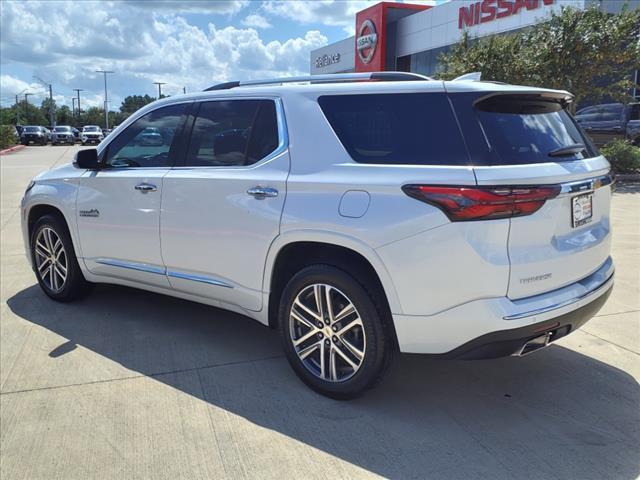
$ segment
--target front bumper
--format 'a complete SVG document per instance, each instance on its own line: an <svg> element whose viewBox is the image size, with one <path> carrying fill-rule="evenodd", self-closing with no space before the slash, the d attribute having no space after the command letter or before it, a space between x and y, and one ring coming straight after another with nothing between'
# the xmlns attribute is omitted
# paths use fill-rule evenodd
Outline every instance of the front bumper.
<svg viewBox="0 0 640 480"><path fill-rule="evenodd" d="M610 257L599 269L581 280L558 290L522 299L512 300L506 297L476 300L430 316L393 315L400 351L407 353L434 354L448 358L492 358L517 354L528 341L551 332L547 340L554 341L578 328L595 315L606 301L612 290L614 279L614 266Z"/></svg>

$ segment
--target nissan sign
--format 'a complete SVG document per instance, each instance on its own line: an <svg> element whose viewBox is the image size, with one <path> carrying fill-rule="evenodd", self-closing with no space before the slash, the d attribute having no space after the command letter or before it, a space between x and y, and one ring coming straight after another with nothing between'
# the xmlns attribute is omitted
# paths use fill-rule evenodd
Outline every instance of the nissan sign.
<svg viewBox="0 0 640 480"><path fill-rule="evenodd" d="M374 56L378 40L375 25L371 20L368 19L363 21L359 29L356 43L357 53L361 61L366 64L370 62Z"/></svg>
<svg viewBox="0 0 640 480"><path fill-rule="evenodd" d="M460 7L459 12L459 29L493 21L499 19L514 15L519 13L521 9L532 10L539 8L541 4L548 5L553 4L554 0L484 0L473 3L466 7Z"/></svg>

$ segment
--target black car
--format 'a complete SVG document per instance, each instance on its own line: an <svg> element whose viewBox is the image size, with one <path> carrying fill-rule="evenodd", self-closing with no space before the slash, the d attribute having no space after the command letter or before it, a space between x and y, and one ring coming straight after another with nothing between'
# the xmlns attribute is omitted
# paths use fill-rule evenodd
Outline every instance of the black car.
<svg viewBox="0 0 640 480"><path fill-rule="evenodd" d="M45 128L40 126L25 126L22 133L21 138L21 142L25 145L33 144L46 145L48 142L48 135Z"/></svg>
<svg viewBox="0 0 640 480"><path fill-rule="evenodd" d="M52 133L52 145L61 144L75 144L75 137L72 130L71 126L56 126Z"/></svg>
<svg viewBox="0 0 640 480"><path fill-rule="evenodd" d="M611 103L591 106L581 109L576 113L575 118L596 145L601 146L616 138L627 139L640 147L640 103L623 104L621 103Z"/></svg>

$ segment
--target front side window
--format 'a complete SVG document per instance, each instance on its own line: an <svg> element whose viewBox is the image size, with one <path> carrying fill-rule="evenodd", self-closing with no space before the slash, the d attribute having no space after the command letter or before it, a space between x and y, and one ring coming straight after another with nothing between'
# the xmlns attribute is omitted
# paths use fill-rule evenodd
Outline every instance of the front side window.
<svg viewBox="0 0 640 480"><path fill-rule="evenodd" d="M184 120L187 104L180 104L163 107L146 114L135 121L116 137L107 147L106 164L112 167L164 167L170 165L170 150L177 130Z"/></svg>
<svg viewBox="0 0 640 480"><path fill-rule="evenodd" d="M278 127L274 100L230 100L205 102L201 104L193 127L186 162L186 166L206 166L211 167L252 165L273 152L278 147Z"/></svg>
<svg viewBox="0 0 640 480"><path fill-rule="evenodd" d="M469 158L451 107L444 93L406 93L401 94L370 94L321 96L317 101L340 141L355 162L370 164L413 165L465 165L469 163Z"/></svg>

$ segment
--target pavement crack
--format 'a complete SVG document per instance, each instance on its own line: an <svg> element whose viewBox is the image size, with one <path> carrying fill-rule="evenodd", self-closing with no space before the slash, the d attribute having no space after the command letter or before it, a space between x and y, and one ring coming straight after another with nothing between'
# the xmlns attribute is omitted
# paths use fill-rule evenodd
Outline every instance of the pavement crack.
<svg viewBox="0 0 640 480"><path fill-rule="evenodd" d="M640 356L640 352L635 351L630 349L629 348L616 343L604 338L592 333L588 331L584 328L582 328L578 331L581 331L587 334L597 338L605 342L613 345L621 349L636 355Z"/></svg>
<svg viewBox="0 0 640 480"><path fill-rule="evenodd" d="M0 392L0 396L34 392L60 389L72 387L101 384L143 378L155 378L160 376L192 372L197 372L201 370L210 369L228 366L239 365L280 358L284 358L284 355L273 355L254 359L207 365L189 368L165 371L148 374L140 374L123 377L68 384L17 390L5 392Z"/></svg>

